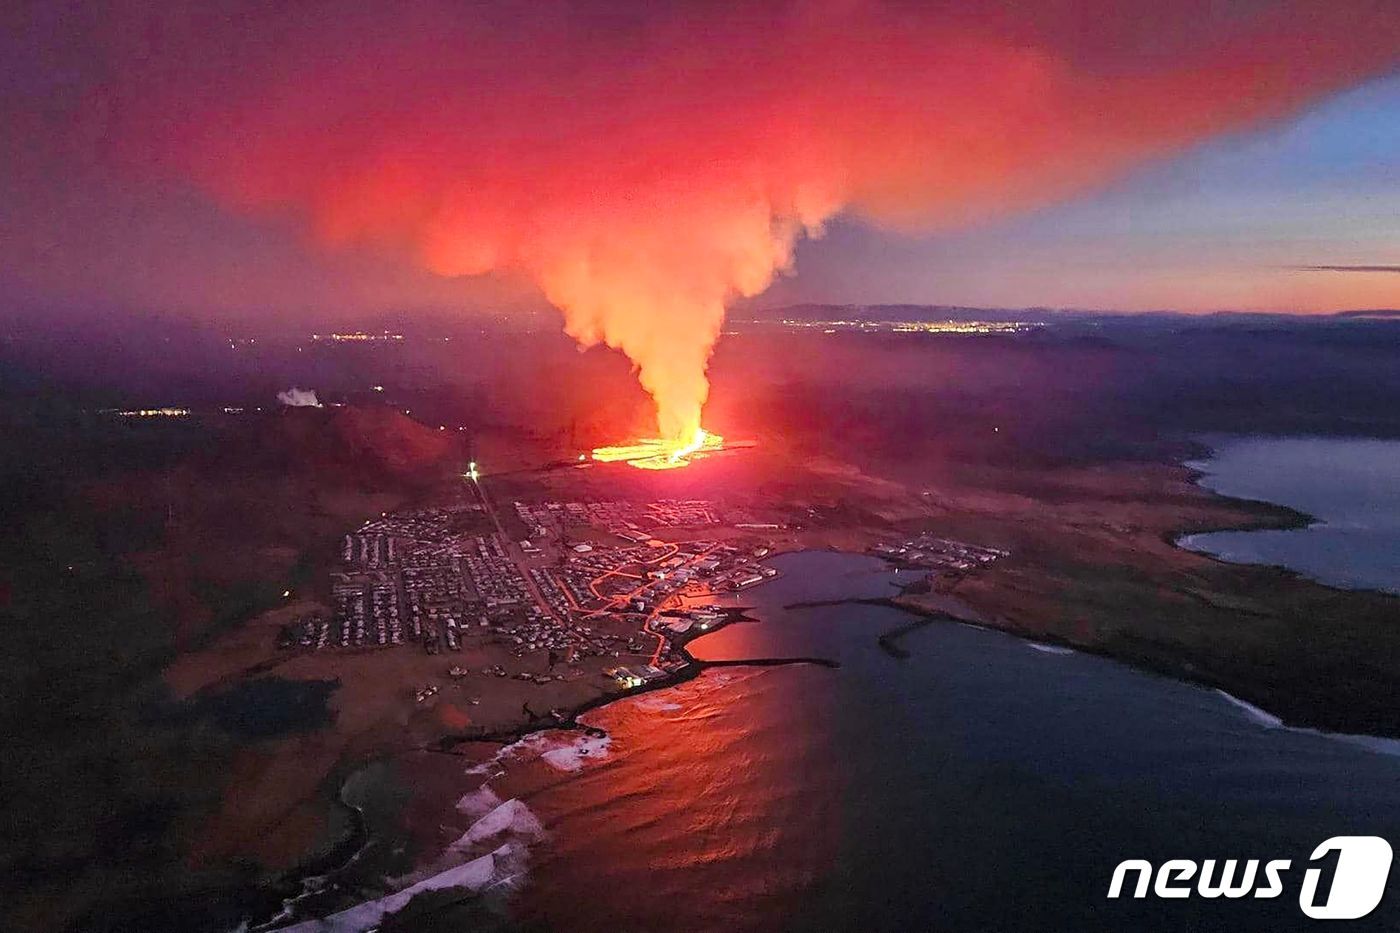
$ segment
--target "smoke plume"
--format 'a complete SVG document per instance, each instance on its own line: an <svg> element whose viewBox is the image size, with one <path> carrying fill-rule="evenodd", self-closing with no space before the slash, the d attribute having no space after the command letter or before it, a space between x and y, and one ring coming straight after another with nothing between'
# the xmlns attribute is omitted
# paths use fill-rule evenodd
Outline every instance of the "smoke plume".
<svg viewBox="0 0 1400 933"><path fill-rule="evenodd" d="M291 407L310 407L319 408L323 407L314 390L294 387L277 393L277 399L280 404Z"/></svg>
<svg viewBox="0 0 1400 933"><path fill-rule="evenodd" d="M1286 0L1268 4L1242 0L867 3L856 0L784 3L573 4L548 1L528 4L393 4L380 9L267 5L134 13L127 58L106 99L121 155L132 166L180 174L239 211L300 216L326 244L366 244L407 254L446 277L496 272L527 277L563 313L567 332L583 345L605 344L626 353L655 403L662 437L689 439L698 428L708 389L706 369L730 300L760 293L791 267L796 243L842 212L885 226L928 231L1043 205L1216 135L1285 116L1317 98L1382 73L1400 59L1400 18L1386 2Z"/></svg>

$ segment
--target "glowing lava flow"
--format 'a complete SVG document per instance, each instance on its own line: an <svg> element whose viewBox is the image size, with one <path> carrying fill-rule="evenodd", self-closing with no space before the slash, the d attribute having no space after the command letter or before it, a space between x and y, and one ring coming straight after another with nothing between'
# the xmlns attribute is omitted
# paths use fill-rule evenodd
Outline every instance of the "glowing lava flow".
<svg viewBox="0 0 1400 933"><path fill-rule="evenodd" d="M642 439L633 444L595 448L592 452L592 460L600 462L626 462L637 468L657 470L669 469L687 466L693 456L719 450L723 444L722 437L697 428L692 440L686 444L676 440Z"/></svg>

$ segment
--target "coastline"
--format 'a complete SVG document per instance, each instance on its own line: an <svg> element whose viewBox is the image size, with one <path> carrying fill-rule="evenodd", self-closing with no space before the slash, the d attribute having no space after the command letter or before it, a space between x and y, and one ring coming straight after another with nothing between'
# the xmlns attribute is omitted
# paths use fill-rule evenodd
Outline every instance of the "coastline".
<svg viewBox="0 0 1400 933"><path fill-rule="evenodd" d="M1296 691L1263 689L1246 678L1232 678L1193 664L1190 646L1144 641L1145 651L1134 650L1131 641L1097 644L1011 618L1004 612L977 612L974 620L917 603L906 594L907 586L897 595L794 604L785 608L798 609L810 605L868 604L903 610L912 620L875 636L880 648L897 661L911 656L900 640L913 631L936 622L954 622L1012 635L1028 643L1097 656L1148 673L1218 692L1236 705L1277 721L1269 727L1295 729L1366 745L1400 735L1400 726L1394 732L1347 729L1345 716L1312 703ZM685 647L689 642L747 617L734 616L707 632L669 637L683 663L670 672L638 686L605 693L524 722L492 729L448 732L414 750L466 757L461 747L469 743L508 746L534 734L556 730L604 737L607 733L579 721L586 714L618 701L674 687L697 677L708 667L814 664L835 667L837 663L821 658L763 658L704 661L695 658ZM1163 465L1188 481L1195 494L1215 505L1194 523L1179 515L1185 526L1162 531L1163 525L1138 529L1169 547L1203 564L1218 565L1268 588L1269 580L1295 580L1307 586L1355 596L1356 592L1331 587L1285 568L1237 564L1179 546L1181 536L1211 531L1261 530L1306 527L1315 520L1301 511L1266 501L1226 497L1197 483L1204 473L1179 462ZM1267 601L1258 603L1268 611L1254 609L1247 591L1234 591L1225 580L1220 587L1167 585L1167 594L1199 601L1217 611L1245 616L1274 614ZM865 527L844 541L800 534L776 543L768 558L804 551L837 551L861 555L861 544L884 532ZM1015 577L1006 590L1017 610L1009 616L1036 619L1036 605L1017 592ZM278 879L282 889L318 875L307 869ZM354 863L352 859L324 874L330 880ZM1223 518L1222 511L1233 515L1235 521L1200 522L1202 517ZM1022 564L1032 574L1045 574L1044 564ZM1112 610L1130 617L1130 603ZM994 573L984 582L990 586L1002 585ZM982 608L976 598L970 604Z"/></svg>
<svg viewBox="0 0 1400 933"><path fill-rule="evenodd" d="M1305 712L1292 711L1282 714L1272 711L1271 697L1260 698L1260 705L1241 696L1251 692L1248 686L1203 673L1184 659L1176 663L1165 663L1146 655L1135 655L1119 650L1078 642L1048 631L1035 631L1008 624L1001 625L959 618L938 610L930 610L896 596L833 601L824 605L851 604L880 605L919 617L919 621L896 627L878 636L883 648L887 639L894 641L923 626L941 622L950 622L1009 635L1030 644L1059 648L1123 664L1136 670L1217 692L1239 705L1270 719L1276 727L1319 734L1344 740L1359 739L1400 742L1400 728L1395 733L1351 731L1328 726L1337 721L1335 716L1313 716ZM897 658L907 657L907 650L897 646L890 654ZM1278 568L1283 573L1292 573L1283 568Z"/></svg>
<svg viewBox="0 0 1400 933"><path fill-rule="evenodd" d="M306 865L293 869L264 887L269 896L278 898L276 913L270 916L248 918L247 928L250 933L279 930L282 924L293 921L292 911L297 902L320 893L331 880L355 864L371 843L371 837L363 808L349 802L344 797L346 779L336 779L334 799L350 813L351 828L346 837Z"/></svg>
<svg viewBox="0 0 1400 933"><path fill-rule="evenodd" d="M1220 441L1227 439L1284 442L1338 441L1348 439L1306 434L1302 435L1216 435L1214 445L1203 439L1195 440L1196 451L1179 465L1187 472L1192 484L1212 495L1242 506L1264 508L1277 515L1279 521L1261 525L1222 524L1199 527L1186 532L1174 532L1164 539L1170 545L1224 565L1261 567L1336 590L1390 596L1400 595L1400 586L1390 587L1352 582L1339 582L1274 561L1263 560L1231 559L1214 550L1195 547L1185 543L1190 539L1220 534L1277 531L1283 532L1325 528L1333 523L1328 518L1310 513L1294 506L1259 496L1239 494L1216 489L1204 482L1209 477L1216 475L1203 468L1208 461L1218 458ZM1373 438L1360 438L1367 441L1380 440Z"/></svg>
<svg viewBox="0 0 1400 933"><path fill-rule="evenodd" d="M898 661L911 656L900 643L903 637L929 624L951 622L1010 635L1034 646L1039 645L1096 656L1151 674L1213 691L1265 727L1305 732L1359 745L1381 754L1400 754L1400 742L1393 747L1376 744L1395 742L1400 736L1349 731L1324 728L1320 720L1295 713L1280 715L1268 711L1272 705L1266 697L1259 705L1240 696L1252 692L1233 681L1198 671L1185 658L1169 664L1153 657L1102 646L1081 643L1052 632L959 617L951 613L918 605L907 598L904 586L898 595L798 602L783 607L794 610L819 606L872 605L895 609L913 617L910 621L880 633L875 637L882 650ZM447 733L419 750L440 754L460 756L459 745L484 743L507 746L534 734L549 731L577 732L596 737L606 737L605 731L578 721L587 713L618 701L666 689L694 679L710 667L809 664L839 668L839 663L828 659L808 657L757 658L708 661L695 658L686 647L691 642L737 622L756 620L740 608L711 630L673 639L674 646L685 662L673 672L633 688L608 693L547 716L509 728L475 733ZM305 870L278 879L275 888L285 892L315 878L333 882L337 874L351 867L367 842L363 835L345 862L327 870L325 856ZM279 920L264 920L252 929L274 929ZM349 850L349 842L337 846L337 853ZM795 550L844 550L839 548L800 548ZM1260 503L1274 513L1272 504Z"/></svg>
<svg viewBox="0 0 1400 933"><path fill-rule="evenodd" d="M1400 740L1400 727L1393 733L1338 730L1333 718L1290 711L1282 714L1269 711L1277 697L1257 697L1259 704L1240 696L1253 693L1248 685L1204 673L1184 658L1166 662L1158 658L1074 640L1051 631L1032 629L1004 619L999 622L961 617L943 610L926 607L907 597L917 582L902 586L898 595L810 601L789 604L784 609L798 609L844 605L874 605L895 609L917 618L877 635L879 646L894 659L903 660L910 654L899 642L905 636L927 625L950 622L1010 635L1028 643L1078 652L1126 665L1143 672L1216 691L1277 721L1278 727L1307 731L1343 739ZM1316 522L1315 518L1291 507L1263 500L1243 499L1222 495L1197 483L1203 472L1181 463L1194 485L1207 495L1243 507L1258 520L1222 525L1220 531L1279 530L1306 527ZM1177 542L1186 532L1179 530L1162 533L1161 540L1176 549L1229 568L1248 567L1343 593L1365 593L1388 599L1394 595L1383 591L1333 587L1286 567L1256 564L1243 565L1180 546ZM897 567L899 563L880 557L888 566ZM1190 534L1207 533L1201 529L1191 529Z"/></svg>
<svg viewBox="0 0 1400 933"><path fill-rule="evenodd" d="M1204 500L1194 516L1167 510L1161 523L1133 529L1143 544L1117 540L1114 555L1125 554L1124 566L1084 573L1086 561L1045 554L1040 562L980 580L957 581L947 589L977 609L981 617L958 620L1041 643L1106 658L1146 672L1230 694L1275 717L1288 728L1316 730L1330 735L1388 739L1400 737L1400 718L1382 699L1393 689L1392 676L1375 654L1392 651L1386 623L1400 611L1400 594L1379 589L1335 585L1284 566L1229 561L1179 545L1183 536L1211 531L1262 531L1306 528L1318 522L1314 516L1285 504L1225 495L1199 483L1205 472L1176 460L1163 466L1176 473L1182 491ZM935 621L946 615L907 591L885 600L889 606ZM1172 560L1161 546L1186 559Z"/></svg>
<svg viewBox="0 0 1400 933"><path fill-rule="evenodd" d="M903 599L904 592L911 584L901 588L901 595L888 597L864 597L796 602L783 607L791 610L848 605L866 605L890 608L916 617L913 621L885 630L876 637L880 647L893 658L905 661L911 653L899 643L903 637L924 627L939 623L953 623L1013 637L1034 648L1084 654L1127 666L1135 670L1198 687L1215 693L1263 727L1314 735L1361 746L1379 754L1400 756L1400 735L1340 731L1322 728L1307 720L1289 720L1232 693L1224 681L1203 676L1186 665L1164 665L1142 657L1135 658L1116 651L1079 643L1047 632L1031 632L959 617L947 612L927 608ZM1289 569L1268 567L1286 573Z"/></svg>
<svg viewBox="0 0 1400 933"><path fill-rule="evenodd" d="M753 666L767 667L800 664L838 668L840 662L818 657L767 657L715 660L696 659L687 649L688 644L737 623L760 621L746 615L747 609L729 610L730 617L706 631L671 639L671 644L684 659L683 665L665 676L654 678L638 686L603 695L559 712L559 717L547 716L511 728L478 733L450 733L423 747L425 751L453 754L452 748L464 743L484 742L494 744L509 744L535 733L548 730L583 731L588 734L603 732L578 721L580 716L618 701L669 688L696 678L707 669L720 667Z"/></svg>
<svg viewBox="0 0 1400 933"><path fill-rule="evenodd" d="M743 608L728 610L726 619L709 630L672 638L672 645L684 660L683 665L667 675L653 679L635 687L607 693L571 707L508 728L472 733L449 733L418 749L429 753L458 756L458 745L485 744L507 747L539 733L551 731L578 732L593 738L607 738L606 731L579 721L581 716L614 703L670 688L697 678L707 669L744 666L765 667L804 665L839 668L838 661L817 657L764 657L715 660L696 659L687 649L688 644L736 623L758 621ZM336 781L335 800L352 812L352 831L346 838L308 864L294 868L262 886L268 897L277 901L276 914L251 917L247 928L251 931L275 931L316 919L287 916L286 911L297 901L323 891L354 865L373 840L361 809L344 800L344 780Z"/></svg>
<svg viewBox="0 0 1400 933"><path fill-rule="evenodd" d="M961 618L945 612L928 609L895 597L866 597L795 603L784 608L796 609L848 605L882 606L915 616L915 620L887 630L876 636L881 648L898 660L908 659L910 653L898 643L905 635L932 624L951 623L1014 637L1032 647L1055 649L1092 656L1127 666L1140 672L1162 677L1215 692L1267 728L1280 728L1360 744L1382 754L1400 755L1400 735L1342 731L1320 727L1312 720L1286 718L1243 699L1228 689L1231 685L1225 681L1204 676L1187 665L1166 665L1145 657L1136 657L1101 647L1079 643L1048 632L1034 632ZM1377 747L1377 743L1395 743L1393 747Z"/></svg>

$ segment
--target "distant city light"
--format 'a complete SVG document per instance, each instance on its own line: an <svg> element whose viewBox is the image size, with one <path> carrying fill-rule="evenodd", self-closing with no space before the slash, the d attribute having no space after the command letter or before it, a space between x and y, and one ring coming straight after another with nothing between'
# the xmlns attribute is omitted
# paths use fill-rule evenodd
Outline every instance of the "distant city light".
<svg viewBox="0 0 1400 933"><path fill-rule="evenodd" d="M1041 328L1042 323L1019 321L1002 322L975 320L960 321L951 319L927 322L871 320L811 320L783 319L773 323L782 327L805 330L819 330L825 334L833 334L839 331L942 334L995 334L1022 333Z"/></svg>
<svg viewBox="0 0 1400 933"><path fill-rule="evenodd" d="M378 333L356 331L354 332L339 332L327 334L311 334L312 341L351 342L392 341L402 341L405 337L401 334L386 331Z"/></svg>
<svg viewBox="0 0 1400 933"><path fill-rule="evenodd" d="M123 410L116 413L124 417L139 417L143 418L160 417L185 417L190 415L190 410L185 408L166 407L151 409Z"/></svg>

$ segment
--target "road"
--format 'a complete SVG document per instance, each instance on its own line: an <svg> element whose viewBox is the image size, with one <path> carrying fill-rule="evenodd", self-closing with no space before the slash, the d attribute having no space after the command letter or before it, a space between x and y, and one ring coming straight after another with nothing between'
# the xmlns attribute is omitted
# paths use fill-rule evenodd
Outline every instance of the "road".
<svg viewBox="0 0 1400 933"><path fill-rule="evenodd" d="M539 589L524 562L524 555L519 546L506 532L497 512L486 491L480 477L468 474L464 478L472 487L485 512L489 517L522 579L535 604L540 607L547 617L554 618L554 612Z"/></svg>
<svg viewBox="0 0 1400 933"><path fill-rule="evenodd" d="M548 616L553 617L553 612L523 562L523 553L507 533L480 477L467 476L466 481L470 483L485 512L489 517L515 563L532 597ZM590 592L598 599L607 599L613 609L626 605L648 585L646 578L612 569L591 579L588 584ZM659 666L668 644L666 637L652 628L652 623L662 610L675 597L669 597L653 607L643 623L642 630L657 639L657 646L649 662L654 668ZM640 584L628 593L606 598L596 588L598 584L612 576L620 576L639 580ZM668 560L680 551L679 543L668 543L666 551L651 559L639 562L644 566L652 566ZM719 546L712 545L692 558L687 564L701 560ZM606 608L593 611L589 616L601 614L610 610ZM573 601L565 588L566 599Z"/></svg>

